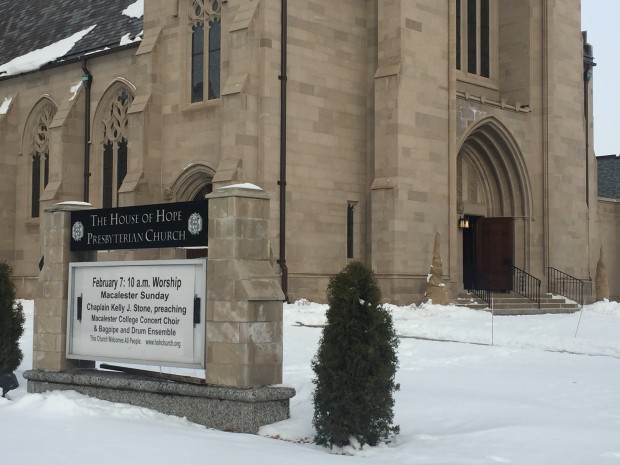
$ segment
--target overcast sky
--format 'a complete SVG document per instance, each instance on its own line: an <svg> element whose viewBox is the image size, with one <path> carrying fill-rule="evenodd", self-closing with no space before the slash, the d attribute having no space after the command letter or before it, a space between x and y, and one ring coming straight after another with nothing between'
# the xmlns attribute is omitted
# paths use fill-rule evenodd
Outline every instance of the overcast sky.
<svg viewBox="0 0 620 465"><path fill-rule="evenodd" d="M620 109L620 0L582 0L582 30L588 31L588 42L593 45L594 58L597 65L594 70L594 148L596 155L620 154L620 122L618 116Z"/></svg>

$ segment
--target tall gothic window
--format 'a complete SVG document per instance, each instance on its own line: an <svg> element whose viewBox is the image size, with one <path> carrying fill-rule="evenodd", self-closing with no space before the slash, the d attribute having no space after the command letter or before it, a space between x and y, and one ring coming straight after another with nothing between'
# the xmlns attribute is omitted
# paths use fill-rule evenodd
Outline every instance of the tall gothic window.
<svg viewBox="0 0 620 465"><path fill-rule="evenodd" d="M353 249L354 241L354 203L348 203L347 208L347 258L350 259L354 257L354 247Z"/></svg>
<svg viewBox="0 0 620 465"><path fill-rule="evenodd" d="M490 0L456 0L456 68L465 72L488 78L491 78L491 18L491 9Z"/></svg>
<svg viewBox="0 0 620 465"><path fill-rule="evenodd" d="M191 103L205 101L205 93L208 100L220 98L220 61L221 27L221 0L191 0L191 6L189 10L189 18L192 31L191 38Z"/></svg>
<svg viewBox="0 0 620 465"><path fill-rule="evenodd" d="M127 112L134 98L126 90L120 89L115 95L110 105L109 111L103 121L103 152L102 187L102 206L106 208L118 206L118 192L127 173L128 159L128 146L127 135L128 121Z"/></svg>
<svg viewBox="0 0 620 465"><path fill-rule="evenodd" d="M49 127L56 109L47 101L40 110L37 115L33 133L33 151L31 157L32 164L31 169L31 217L35 218L40 216L40 208L39 203L41 194L49 182Z"/></svg>

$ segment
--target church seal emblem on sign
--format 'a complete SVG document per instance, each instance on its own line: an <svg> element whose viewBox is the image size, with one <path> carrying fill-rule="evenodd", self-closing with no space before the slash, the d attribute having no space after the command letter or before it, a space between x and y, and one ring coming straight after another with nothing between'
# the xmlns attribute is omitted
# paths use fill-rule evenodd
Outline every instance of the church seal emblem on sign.
<svg viewBox="0 0 620 465"><path fill-rule="evenodd" d="M189 218L188 221L188 230L192 235L196 235L200 233L201 232L203 228L202 223L202 218L200 214L198 213L192 213Z"/></svg>
<svg viewBox="0 0 620 465"><path fill-rule="evenodd" d="M83 237L84 235L84 228L83 224L79 221L77 221L73 224L72 229L72 237L74 240L79 242Z"/></svg>

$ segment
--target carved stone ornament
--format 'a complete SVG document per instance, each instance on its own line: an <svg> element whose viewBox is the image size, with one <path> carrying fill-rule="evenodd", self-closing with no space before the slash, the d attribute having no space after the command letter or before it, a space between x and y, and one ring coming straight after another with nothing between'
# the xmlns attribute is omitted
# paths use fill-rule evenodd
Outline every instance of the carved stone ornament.
<svg viewBox="0 0 620 465"><path fill-rule="evenodd" d="M77 221L73 224L72 229L72 237L74 240L79 242L83 237L84 235L84 228L83 224L79 221Z"/></svg>
<svg viewBox="0 0 620 465"><path fill-rule="evenodd" d="M609 299L609 292L608 277L605 264L603 260L603 250L602 245L600 249L599 259L597 265L595 279L595 291L596 301L604 301Z"/></svg>
<svg viewBox="0 0 620 465"><path fill-rule="evenodd" d="M203 227L203 221L202 216L198 213L192 213L188 220L188 231L193 235L197 235L202 231Z"/></svg>
<svg viewBox="0 0 620 465"><path fill-rule="evenodd" d="M425 293L426 298L433 304L440 305L446 305L449 299L443 278L443 271L440 247L440 240L441 236L439 232L436 232L434 242L432 261L430 272L427 277L427 289Z"/></svg>

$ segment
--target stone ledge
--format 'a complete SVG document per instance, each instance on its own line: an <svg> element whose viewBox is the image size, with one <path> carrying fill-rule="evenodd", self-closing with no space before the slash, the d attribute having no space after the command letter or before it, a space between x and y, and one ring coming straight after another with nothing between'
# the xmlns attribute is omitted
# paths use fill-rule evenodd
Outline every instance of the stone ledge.
<svg viewBox="0 0 620 465"><path fill-rule="evenodd" d="M295 395L295 391L292 387L276 386L265 386L254 388L239 388L208 385L195 385L128 374L95 370L87 370L56 372L49 372L38 370L29 370L23 374L28 381L28 393L39 393L52 390L73 390L86 395L113 402L125 403L152 409L163 413L186 418L190 421L212 428L227 431L249 433L256 433L261 426L289 418L289 399Z"/></svg>

